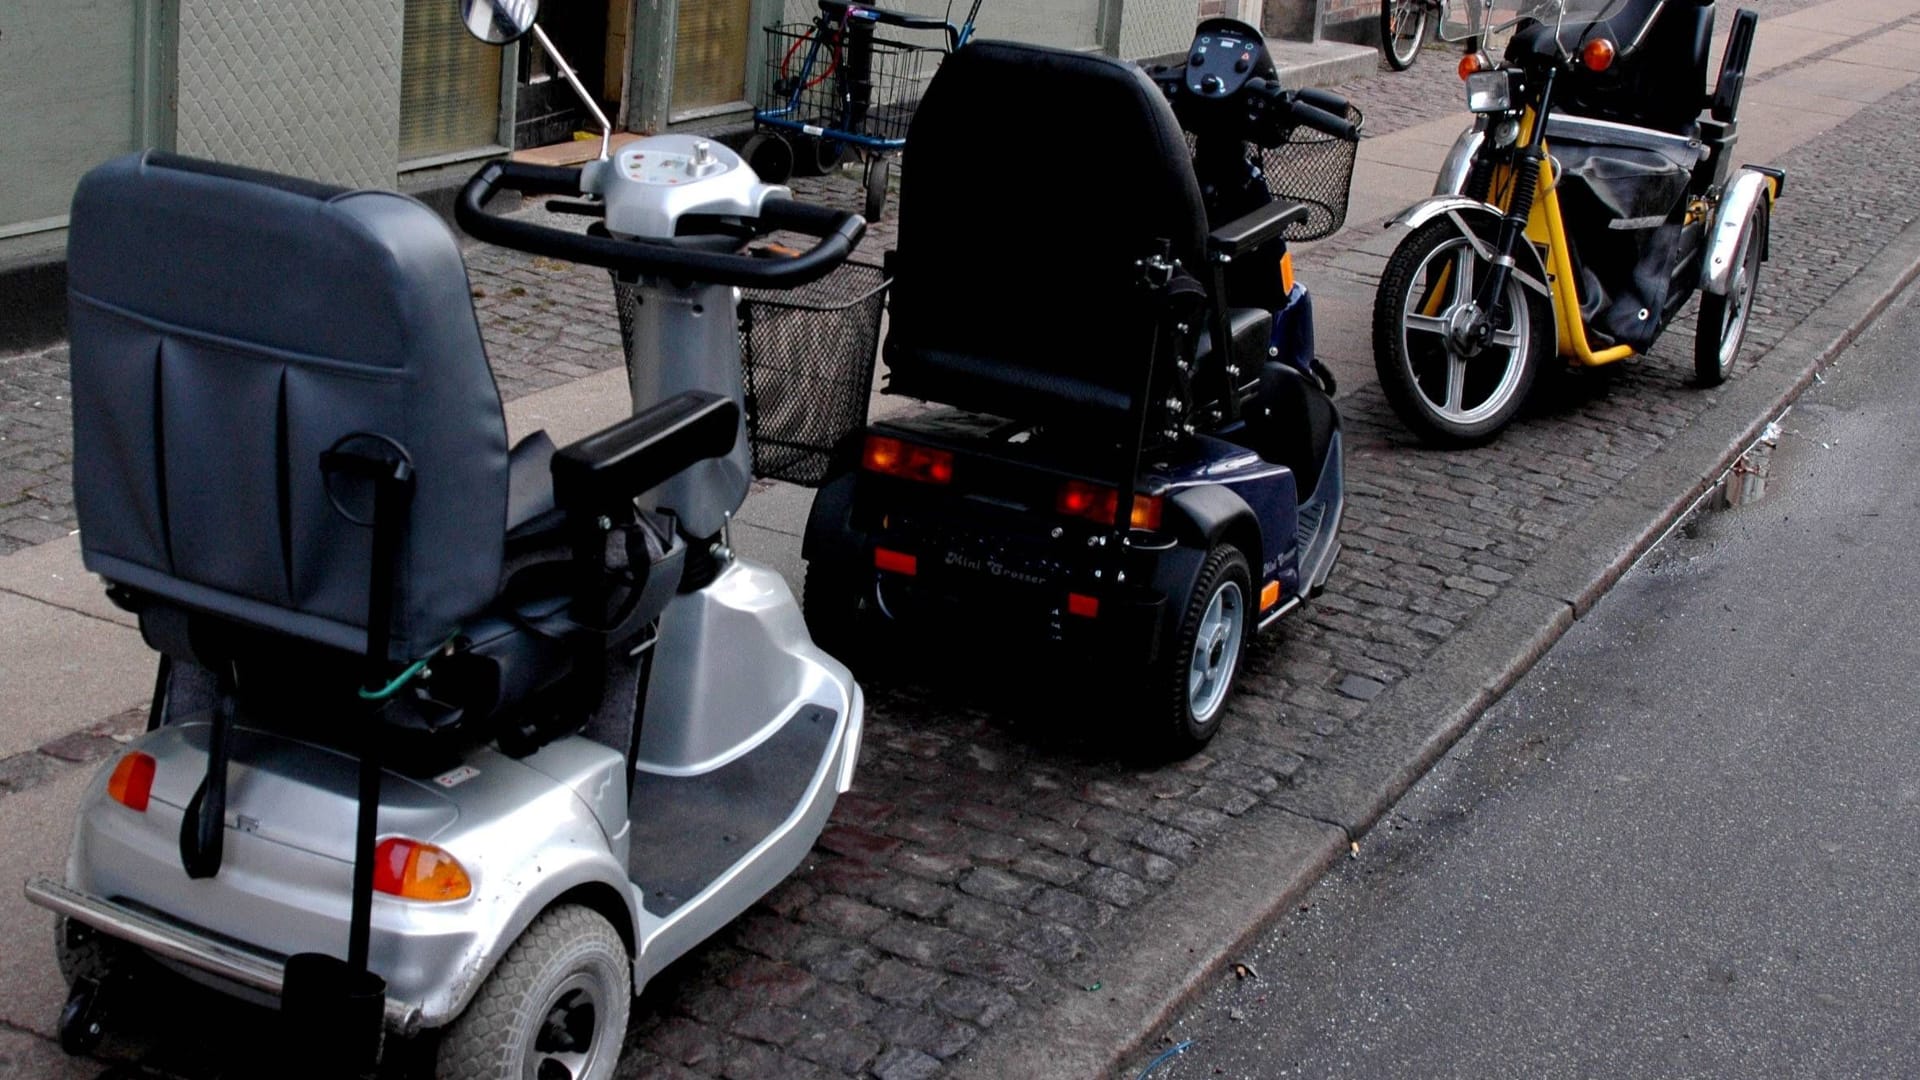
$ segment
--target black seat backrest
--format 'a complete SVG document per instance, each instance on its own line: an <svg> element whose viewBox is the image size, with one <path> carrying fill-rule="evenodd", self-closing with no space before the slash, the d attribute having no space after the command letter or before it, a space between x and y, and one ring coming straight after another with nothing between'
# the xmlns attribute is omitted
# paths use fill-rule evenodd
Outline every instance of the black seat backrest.
<svg viewBox="0 0 1920 1080"><path fill-rule="evenodd" d="M114 159L83 177L74 197L69 244L70 328L75 443L74 488L85 565L109 580L190 610L356 653L364 649L372 532L336 512L323 483L320 454L350 432L378 433L405 448L416 475L396 594L391 658L419 657L492 599L499 588L508 490L505 422L479 334L464 266L449 228L422 204L391 192L342 190L244 169L151 152Z"/></svg>
<svg viewBox="0 0 1920 1080"><path fill-rule="evenodd" d="M1628 0L1623 8L1603 23L1620 52L1610 69L1596 74L1576 64L1558 107L1572 114L1648 127L1679 134L1691 134L1705 102L1714 13L1714 0ZM1569 26L1562 38L1575 47L1591 34L1577 37Z"/></svg>
<svg viewBox="0 0 1920 1080"><path fill-rule="evenodd" d="M1169 241L1172 255L1197 273L1202 266L1205 214L1183 135L1164 96L1138 67L1099 56L1004 42L976 42L946 58L918 107L907 137L887 357L894 392L1005 417L1096 422L1128 415L1154 347L1153 313L1137 287L1137 260Z"/></svg>

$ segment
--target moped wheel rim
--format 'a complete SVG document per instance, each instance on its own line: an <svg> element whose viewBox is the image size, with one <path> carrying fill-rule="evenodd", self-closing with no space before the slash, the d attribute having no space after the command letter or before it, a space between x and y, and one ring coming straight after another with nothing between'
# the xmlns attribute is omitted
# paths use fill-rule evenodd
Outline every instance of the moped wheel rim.
<svg viewBox="0 0 1920 1080"><path fill-rule="evenodd" d="M529 1042L522 1073L524 1080L576 1080L591 1075L608 1052L608 1035L600 1021L609 1012L599 980L585 972L576 972L556 986L535 1016L539 1018L540 1027Z"/></svg>
<svg viewBox="0 0 1920 1080"><path fill-rule="evenodd" d="M1402 308L1400 360L1424 408L1454 425L1473 425L1502 412L1520 390L1531 327L1529 306L1518 278L1510 275L1506 290L1508 325L1495 331L1489 343L1470 355L1459 348L1453 332L1455 322L1475 299L1478 260L1472 245L1465 236L1454 236L1429 253L1411 277ZM1498 375L1490 378L1484 371L1503 363Z"/></svg>
<svg viewBox="0 0 1920 1080"><path fill-rule="evenodd" d="M1191 656L1188 677L1190 712L1197 723L1207 723L1223 704L1237 663L1244 626L1244 596L1237 582L1225 581L1216 589L1200 622Z"/></svg>
<svg viewBox="0 0 1920 1080"><path fill-rule="evenodd" d="M1743 340L1758 270L1758 247L1754 242L1754 229L1751 224L1743 233L1723 309L1717 361L1720 373L1724 376L1729 370Z"/></svg>

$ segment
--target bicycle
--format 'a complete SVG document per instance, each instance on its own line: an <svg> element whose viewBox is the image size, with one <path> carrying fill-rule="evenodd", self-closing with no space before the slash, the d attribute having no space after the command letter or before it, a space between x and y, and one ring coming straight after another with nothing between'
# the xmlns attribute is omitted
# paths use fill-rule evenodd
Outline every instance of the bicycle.
<svg viewBox="0 0 1920 1080"><path fill-rule="evenodd" d="M958 49L970 39L982 0L974 0L964 22L832 0L819 0L820 13L810 22L766 26L768 71L761 106L755 110L756 133L742 149L754 171L771 182L782 182L789 174L820 175L837 166L850 146L864 155L865 217L877 221L884 211L890 168L886 154L903 146L918 90L923 85L922 60L929 54L945 55ZM923 44L880 38L876 31L882 25L908 31L938 31L940 44Z"/></svg>
<svg viewBox="0 0 1920 1080"><path fill-rule="evenodd" d="M1495 24L1493 0L1457 0L1465 9L1464 32L1454 32L1459 23L1450 23L1449 18L1455 0L1382 0L1380 15L1381 50L1391 68L1402 72L1413 65L1431 30L1435 40L1464 44L1467 53L1477 52L1486 37L1514 26L1521 17L1516 13Z"/></svg>

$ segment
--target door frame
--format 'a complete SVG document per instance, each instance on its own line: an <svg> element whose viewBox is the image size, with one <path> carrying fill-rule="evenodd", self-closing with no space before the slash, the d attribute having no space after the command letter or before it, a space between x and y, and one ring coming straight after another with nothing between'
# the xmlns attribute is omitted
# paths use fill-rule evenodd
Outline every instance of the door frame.
<svg viewBox="0 0 1920 1080"><path fill-rule="evenodd" d="M633 0L625 115L619 118L621 126L630 131L663 132L675 125L671 103L676 31L680 0ZM747 115L759 91L766 60L764 26L784 18L785 0L751 0L751 27L746 57L746 103L738 110L726 106L696 111L676 122L685 125L701 124L720 116Z"/></svg>

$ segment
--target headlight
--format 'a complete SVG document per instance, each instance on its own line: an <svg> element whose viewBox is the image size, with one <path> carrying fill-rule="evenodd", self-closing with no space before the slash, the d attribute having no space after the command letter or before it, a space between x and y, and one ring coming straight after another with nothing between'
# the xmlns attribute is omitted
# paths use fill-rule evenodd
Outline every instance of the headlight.
<svg viewBox="0 0 1920 1080"><path fill-rule="evenodd" d="M1466 80L1467 101L1469 110L1476 113L1492 113L1509 111L1512 107L1512 86L1509 72L1501 69L1470 74Z"/></svg>

